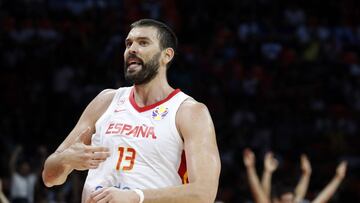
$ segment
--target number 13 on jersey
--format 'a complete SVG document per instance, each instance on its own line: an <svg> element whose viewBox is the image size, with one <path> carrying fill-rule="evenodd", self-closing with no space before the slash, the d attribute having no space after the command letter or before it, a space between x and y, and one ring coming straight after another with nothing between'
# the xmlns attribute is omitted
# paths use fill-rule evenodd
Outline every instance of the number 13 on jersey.
<svg viewBox="0 0 360 203"><path fill-rule="evenodd" d="M119 170L127 171L132 170L132 169L134 165L136 156L136 152L135 149L128 147L130 148L122 147L118 147L119 157L116 166L116 170L121 171Z"/></svg>

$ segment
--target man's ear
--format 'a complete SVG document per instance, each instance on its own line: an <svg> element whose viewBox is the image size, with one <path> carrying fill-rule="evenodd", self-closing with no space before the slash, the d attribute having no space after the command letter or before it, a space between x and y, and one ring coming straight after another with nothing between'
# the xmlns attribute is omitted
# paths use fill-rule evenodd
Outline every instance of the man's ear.
<svg viewBox="0 0 360 203"><path fill-rule="evenodd" d="M174 48L166 48L164 51L164 56L163 60L164 58L164 63L167 64L173 59L175 53L173 49Z"/></svg>

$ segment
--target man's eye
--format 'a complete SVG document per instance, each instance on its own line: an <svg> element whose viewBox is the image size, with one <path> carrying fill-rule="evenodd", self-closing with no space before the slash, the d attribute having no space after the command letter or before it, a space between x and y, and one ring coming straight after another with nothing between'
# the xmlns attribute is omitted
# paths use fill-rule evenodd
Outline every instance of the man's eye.
<svg viewBox="0 0 360 203"><path fill-rule="evenodd" d="M148 42L144 41L140 41L139 43L141 46L145 46L148 45Z"/></svg>

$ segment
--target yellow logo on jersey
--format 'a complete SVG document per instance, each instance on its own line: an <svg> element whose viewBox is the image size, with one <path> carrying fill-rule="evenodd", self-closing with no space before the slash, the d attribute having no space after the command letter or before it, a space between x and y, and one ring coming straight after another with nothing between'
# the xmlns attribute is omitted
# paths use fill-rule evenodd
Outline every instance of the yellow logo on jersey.
<svg viewBox="0 0 360 203"><path fill-rule="evenodd" d="M157 107L154 111L153 109L152 116L153 119L158 121L163 119L166 116L168 112L168 108L163 106L161 106Z"/></svg>

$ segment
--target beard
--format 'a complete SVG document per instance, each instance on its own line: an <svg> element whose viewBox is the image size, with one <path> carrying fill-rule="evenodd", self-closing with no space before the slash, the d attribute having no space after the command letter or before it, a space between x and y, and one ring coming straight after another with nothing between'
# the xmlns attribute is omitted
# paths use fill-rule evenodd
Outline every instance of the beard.
<svg viewBox="0 0 360 203"><path fill-rule="evenodd" d="M136 72L132 73L127 71L128 69L129 63L128 65L127 60L125 60L124 65L124 73L126 81L127 81L132 84L139 85L146 84L152 80L157 74L159 69L159 61L161 53L162 52L159 52L153 56L149 61L145 63L141 60L141 64L140 65L142 66L140 70ZM127 58L134 57L140 59L135 55L130 54Z"/></svg>

